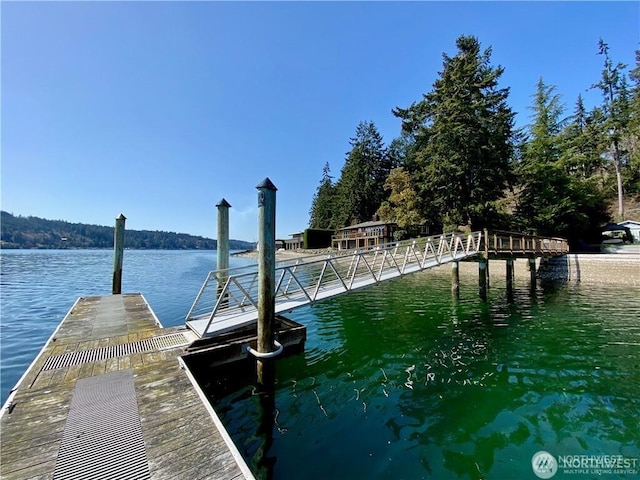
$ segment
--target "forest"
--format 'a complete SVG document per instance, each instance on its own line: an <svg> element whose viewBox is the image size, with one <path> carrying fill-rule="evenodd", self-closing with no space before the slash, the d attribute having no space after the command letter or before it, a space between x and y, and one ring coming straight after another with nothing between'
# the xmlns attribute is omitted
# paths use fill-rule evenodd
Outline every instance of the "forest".
<svg viewBox="0 0 640 480"><path fill-rule="evenodd" d="M26 217L13 215L2 210L1 215L1 248L38 248L61 249L84 248L113 248L114 242L114 227L73 223L60 220L48 220L32 216ZM173 232L125 230L125 248L140 249L216 249L217 241L212 239ZM230 250L252 250L256 245L252 243L236 240L230 240Z"/></svg>
<svg viewBox="0 0 640 480"><path fill-rule="evenodd" d="M417 225L428 225L437 231L451 232L489 228L568 238L573 245L600 238L600 226L609 221L640 220L637 212L625 212L625 205L640 198L640 51L635 52L636 65L632 68L613 60L607 44L602 38L593 50L602 60L601 76L595 76L590 87L602 93L600 104L587 111L581 95L576 98L572 111L566 112L555 85L548 85L541 77L532 96L532 122L524 128L515 128L515 113L509 105L509 88L499 83L505 68L491 64L491 47L483 49L477 37L461 36L456 40L457 53L453 56L444 54L441 72L429 91L409 106L393 108L391 113L400 121L401 135L386 144L372 121L363 121L357 127L338 178L334 179L327 161L312 201L309 222L310 228L339 228L375 218L398 224L397 240L410 235Z"/></svg>

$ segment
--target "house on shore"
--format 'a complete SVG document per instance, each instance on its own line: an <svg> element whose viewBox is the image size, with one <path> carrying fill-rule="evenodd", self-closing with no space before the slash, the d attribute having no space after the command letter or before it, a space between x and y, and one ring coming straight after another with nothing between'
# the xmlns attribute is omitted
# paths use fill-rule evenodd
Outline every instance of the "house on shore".
<svg viewBox="0 0 640 480"><path fill-rule="evenodd" d="M318 249L327 248L331 246L332 237L335 231L331 229L313 229L309 228L301 232L290 234L290 238L283 240L285 250L308 249Z"/></svg>
<svg viewBox="0 0 640 480"><path fill-rule="evenodd" d="M392 234L399 229L397 224L392 222L384 222L378 220L365 222L338 229L332 239L332 248L340 250L348 249L373 247L395 241Z"/></svg>

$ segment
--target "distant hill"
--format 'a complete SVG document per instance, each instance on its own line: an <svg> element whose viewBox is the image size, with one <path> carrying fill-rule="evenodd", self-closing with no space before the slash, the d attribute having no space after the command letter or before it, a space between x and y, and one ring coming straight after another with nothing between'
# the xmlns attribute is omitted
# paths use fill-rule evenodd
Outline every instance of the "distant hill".
<svg viewBox="0 0 640 480"><path fill-rule="evenodd" d="M74 223L58 220L48 220L32 216L26 217L13 215L3 210L0 214L1 229L0 246L4 248L12 248L29 249L33 248L50 249L105 248L113 248L114 227ZM203 237L177 233L160 231L147 231L125 230L125 248L140 249L216 249L217 244L216 240ZM255 247L254 243L237 240L230 240L230 250L249 250Z"/></svg>

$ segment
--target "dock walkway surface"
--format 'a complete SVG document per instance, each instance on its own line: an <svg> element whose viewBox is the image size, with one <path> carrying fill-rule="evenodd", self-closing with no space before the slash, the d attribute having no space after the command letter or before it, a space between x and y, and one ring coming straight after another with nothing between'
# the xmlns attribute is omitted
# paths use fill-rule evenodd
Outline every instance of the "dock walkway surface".
<svg viewBox="0 0 640 480"><path fill-rule="evenodd" d="M254 479L250 471L180 356L196 337L185 327L163 328L141 293L79 298L11 393L0 415L0 477L5 480L20 479L119 478L152 479Z"/></svg>

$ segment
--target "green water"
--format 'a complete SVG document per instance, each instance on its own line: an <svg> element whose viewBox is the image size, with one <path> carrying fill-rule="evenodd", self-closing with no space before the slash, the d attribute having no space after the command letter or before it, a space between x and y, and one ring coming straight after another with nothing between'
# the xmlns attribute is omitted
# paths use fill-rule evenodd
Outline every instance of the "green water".
<svg viewBox="0 0 640 480"><path fill-rule="evenodd" d="M542 284L532 292L527 281L519 284L508 298L503 283L493 281L487 304L479 301L473 279L462 279L461 301L452 300L447 273L424 272L294 311L289 317L309 327L305 353L277 360L275 390L259 393L250 368L217 370L198 374L216 410L258 479L477 479L535 479L530 459L541 449L555 456L584 455L621 455L640 468L640 288L578 284ZM560 470L554 478L638 478L636 472Z"/></svg>

